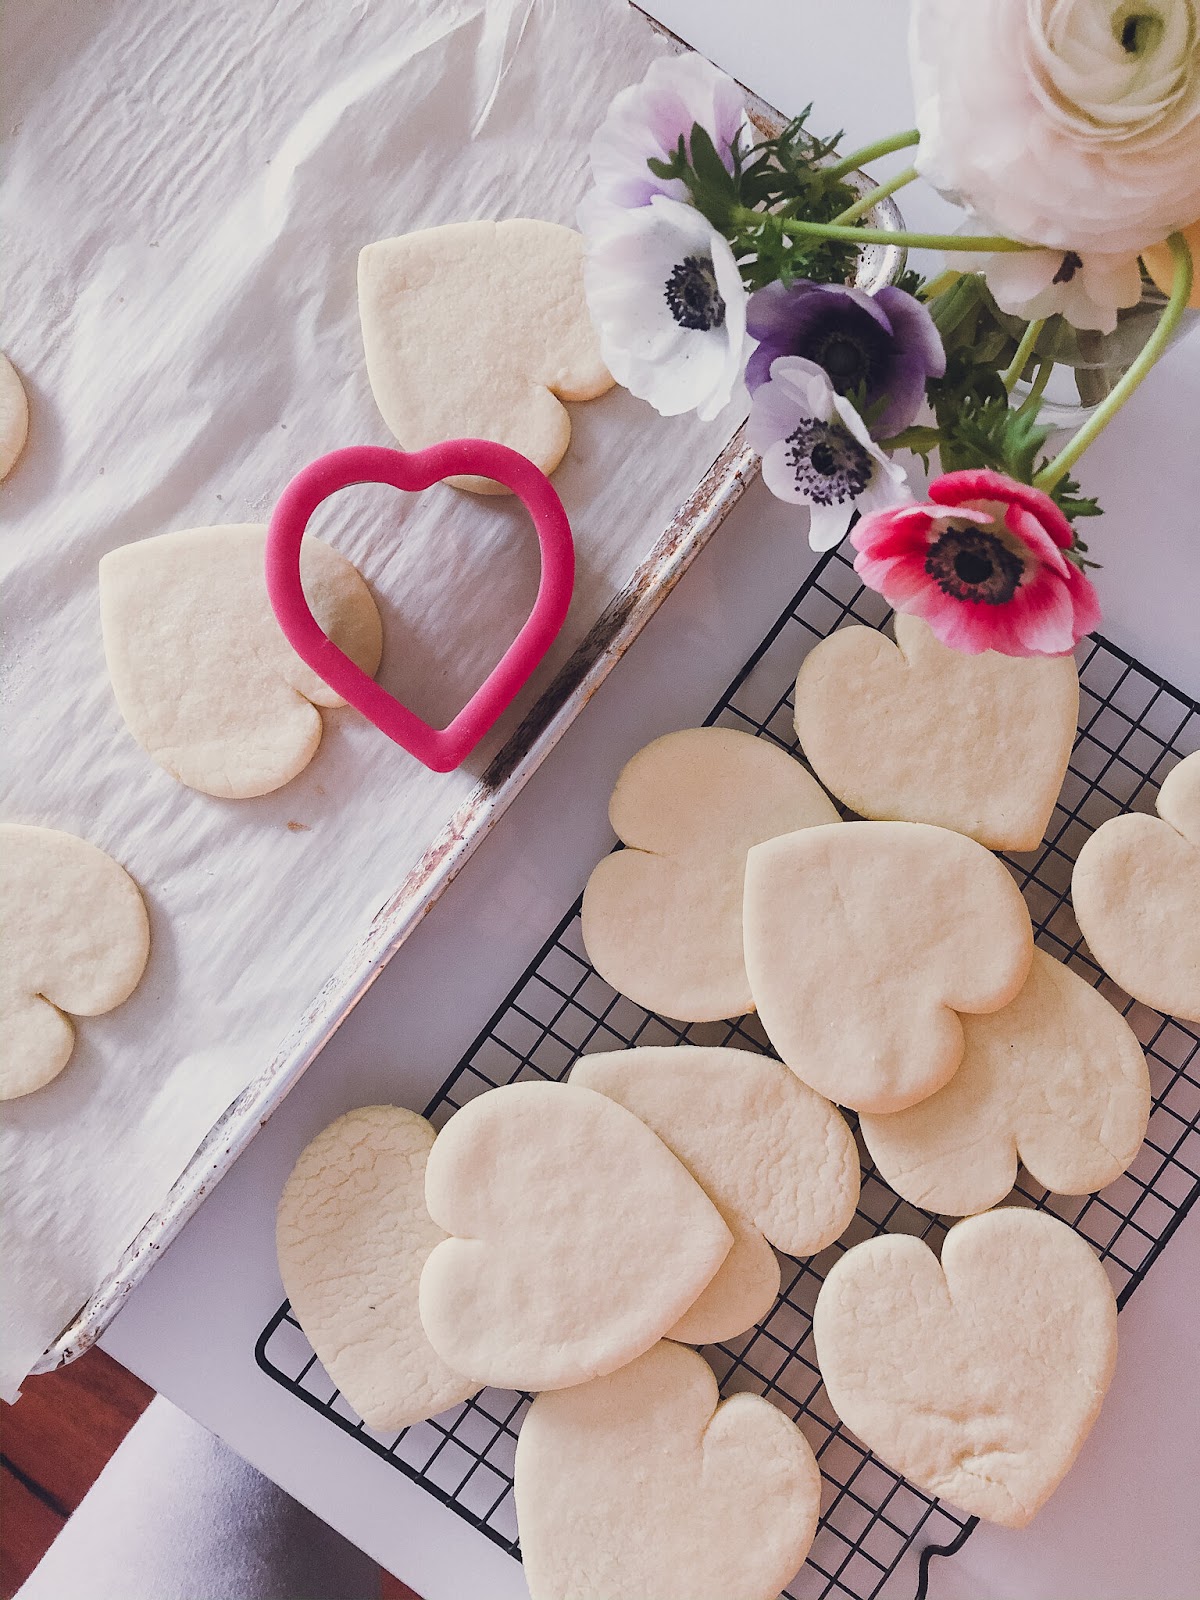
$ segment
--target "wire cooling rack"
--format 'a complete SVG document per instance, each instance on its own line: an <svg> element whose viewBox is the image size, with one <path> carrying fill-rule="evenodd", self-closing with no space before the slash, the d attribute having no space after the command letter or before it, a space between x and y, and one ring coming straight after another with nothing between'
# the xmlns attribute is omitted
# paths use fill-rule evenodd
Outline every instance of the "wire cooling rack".
<svg viewBox="0 0 1200 1600"><path fill-rule="evenodd" d="M1006 859L1025 895L1041 946L1085 976L1123 1011L1147 1052L1154 1100L1147 1140L1128 1173L1100 1193L1083 1197L1052 1196L1021 1174L1012 1201L1054 1212L1096 1247L1123 1306L1200 1192L1200 1034L1133 1001L1099 971L1084 947L1068 898L1072 865L1083 840L1106 819L1128 809L1150 810L1160 782L1177 760L1200 747L1200 706L1116 648L1096 638L1082 655L1080 728L1062 795L1040 850ZM824 1481L822 1521L807 1563L786 1592L787 1600L906 1598L914 1588L914 1544L922 1547L917 1593L923 1596L929 1556L958 1549L976 1522L916 1489L868 1453L839 1423L821 1385L810 1328L817 1291L831 1265L850 1246L887 1230L919 1235L939 1251L949 1224L900 1200L878 1176L865 1153L860 1207L846 1235L821 1255L803 1262L782 1256L782 1295L763 1324L734 1341L706 1350L725 1392L763 1393L800 1422L817 1453ZM592 969L581 942L578 903L569 911L426 1110L437 1127L469 1099L492 1087L520 1080L564 1078L580 1054L638 1045L688 1043L767 1049L756 1017L720 1024L674 1026L615 993ZM519 1556L512 1490L516 1433L529 1398L491 1389L438 1418L388 1437L365 1427L331 1384L285 1302L260 1337L255 1353L261 1370L423 1488L512 1555ZM880 596L863 589L848 560L836 550L822 559L707 720L753 733L795 752L792 693L799 662L816 641L848 622L882 628L890 614Z"/></svg>

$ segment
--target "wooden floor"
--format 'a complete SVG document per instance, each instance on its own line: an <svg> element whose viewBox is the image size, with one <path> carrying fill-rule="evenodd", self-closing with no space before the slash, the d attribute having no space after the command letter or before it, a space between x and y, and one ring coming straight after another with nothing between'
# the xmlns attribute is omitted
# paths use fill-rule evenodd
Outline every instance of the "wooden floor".
<svg viewBox="0 0 1200 1600"><path fill-rule="evenodd" d="M152 1397L151 1389L97 1348L56 1373L29 1379L15 1407L0 1403L0 1600L11 1600ZM385 1573L381 1600L417 1600L412 1591Z"/></svg>
<svg viewBox="0 0 1200 1600"><path fill-rule="evenodd" d="M10 1600L87 1491L122 1439L152 1398L152 1390L97 1348L79 1361L55 1373L27 1380L16 1406L0 1405L0 1600Z"/></svg>

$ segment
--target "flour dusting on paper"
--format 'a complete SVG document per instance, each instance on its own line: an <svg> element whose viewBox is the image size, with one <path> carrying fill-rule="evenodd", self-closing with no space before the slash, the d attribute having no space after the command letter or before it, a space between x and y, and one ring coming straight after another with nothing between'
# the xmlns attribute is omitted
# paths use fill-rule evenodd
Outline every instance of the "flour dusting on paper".
<svg viewBox="0 0 1200 1600"><path fill-rule="evenodd" d="M662 419L622 392L572 409L573 445L554 479L572 517L580 557L578 589L566 633L511 715L460 774L430 774L350 711L328 712L323 747L302 775L273 796L228 803L187 791L146 759L120 721L103 664L96 579L98 559L114 546L182 527L265 519L287 478L316 455L350 443L391 443L366 382L355 293L357 250L373 240L450 221L527 215L573 224L592 132L615 91L638 78L664 45L621 0L426 0L324 7L297 0L188 0L176 7L64 6L52 0L9 0L1 88L4 116L5 347L26 378L32 410L27 457L0 492L0 573L7 611L0 693L8 758L0 817L77 831L121 861L145 891L154 947L143 984L120 1011L80 1023L73 1061L52 1085L7 1109L0 1134L6 1216L1 1393L10 1398L33 1362L111 1269L228 1102L271 1061L296 1018L475 784L483 765L658 535L740 420ZM447 719L500 656L537 589L537 544L518 507L438 488L419 498L361 489L312 524L360 567L384 614L383 682L428 718Z"/></svg>

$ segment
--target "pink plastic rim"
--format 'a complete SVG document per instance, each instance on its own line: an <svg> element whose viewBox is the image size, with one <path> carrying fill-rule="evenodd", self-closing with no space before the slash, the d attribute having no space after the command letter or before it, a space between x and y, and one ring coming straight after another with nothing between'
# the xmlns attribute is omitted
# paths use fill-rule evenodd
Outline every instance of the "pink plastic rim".
<svg viewBox="0 0 1200 1600"><path fill-rule="evenodd" d="M266 585L273 612L292 648L319 677L397 744L434 771L447 772L460 765L516 697L548 650L565 621L573 592L575 560L570 524L559 497L543 472L522 454L495 442L466 439L445 442L414 453L376 446L349 446L316 459L293 478L279 499L270 522L266 545ZM527 620L494 670L449 725L439 730L424 721L369 677L325 634L310 609L300 581L300 552L307 524L322 502L340 490L363 483L381 483L414 493L460 473L498 481L522 502L533 519L541 550L541 576L536 600Z"/></svg>

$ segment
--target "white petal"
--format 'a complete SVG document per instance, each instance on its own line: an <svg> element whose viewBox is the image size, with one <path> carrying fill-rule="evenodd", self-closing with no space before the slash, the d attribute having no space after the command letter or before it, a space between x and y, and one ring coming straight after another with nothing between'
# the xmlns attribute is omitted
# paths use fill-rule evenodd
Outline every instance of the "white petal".
<svg viewBox="0 0 1200 1600"><path fill-rule="evenodd" d="M887 459L872 439L864 422L850 401L834 391L832 403L839 419L846 429L877 463L887 465Z"/></svg>
<svg viewBox="0 0 1200 1600"><path fill-rule="evenodd" d="M780 357L771 364L770 383L778 386L779 390L796 404L798 414L828 421L834 417L836 393L827 373L821 367L803 357Z"/></svg>
<svg viewBox="0 0 1200 1600"><path fill-rule="evenodd" d="M809 545L814 551L823 552L835 547L845 537L854 509L846 503L824 506L813 503L810 507Z"/></svg>
<svg viewBox="0 0 1200 1600"><path fill-rule="evenodd" d="M777 499L798 504L809 504L808 499L798 485L795 471L788 458L789 448L785 437L777 441L762 454L762 476L765 486Z"/></svg>

